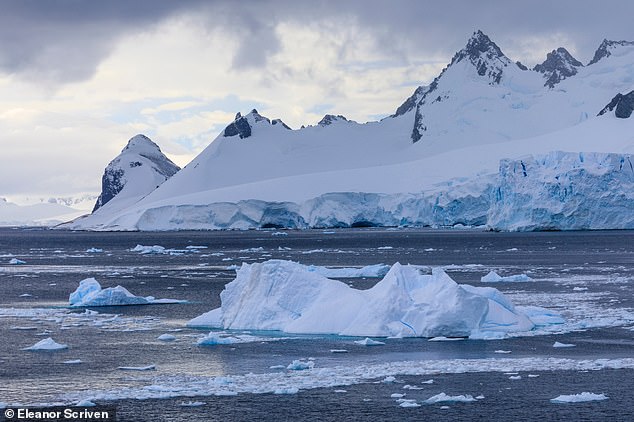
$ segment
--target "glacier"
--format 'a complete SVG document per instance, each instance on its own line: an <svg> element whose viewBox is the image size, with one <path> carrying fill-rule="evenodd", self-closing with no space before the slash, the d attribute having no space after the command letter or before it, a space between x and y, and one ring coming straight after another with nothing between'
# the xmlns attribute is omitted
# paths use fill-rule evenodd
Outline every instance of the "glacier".
<svg viewBox="0 0 634 422"><path fill-rule="evenodd" d="M498 338L506 333L531 331L537 325L531 317L517 308L497 289L456 284L442 269L434 268L431 275L423 275L417 267L396 263L376 286L366 290L357 290L341 282L327 278L298 263L281 260L270 260L262 263L243 264L232 282L227 284L221 294L221 307L190 320L187 326L227 329L271 330L297 334L330 334L366 337L431 337L442 336L453 337ZM548 316L553 323L561 323L561 318L552 318L553 312L543 309L542 315ZM533 307L531 311L535 316L540 313Z"/></svg>

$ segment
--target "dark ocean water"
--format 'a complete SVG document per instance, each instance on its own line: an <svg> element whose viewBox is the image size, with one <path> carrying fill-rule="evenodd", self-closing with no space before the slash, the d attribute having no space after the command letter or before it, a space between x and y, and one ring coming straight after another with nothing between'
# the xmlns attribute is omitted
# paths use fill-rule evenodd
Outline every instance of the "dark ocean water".
<svg viewBox="0 0 634 422"><path fill-rule="evenodd" d="M420 419L467 420L632 420L634 411L634 373L629 364L620 369L587 370L562 363L606 359L618 362L634 358L634 293L634 232L508 233L465 231L364 229L291 231L279 236L276 231L141 233L92 233L0 228L0 403L45 404L75 401L108 392L115 400L120 420L416 420ZM527 273L535 282L495 284L517 304L533 304L559 310L570 322L563 332L486 341L429 342L425 339L387 339L384 346L364 347L353 344L356 339L331 336L288 336L277 333L252 333L261 339L241 344L200 347L195 340L208 331L184 328L188 320L220 305L219 294L236 273L227 266L270 259L288 259L308 264L346 267L395 262L444 267L457 282L481 285L479 278L493 269L503 275ZM253 373L264 377L263 385L272 382L269 376L296 359L314 359L315 368L371 368L408 361L423 368L430 361L439 368L421 375L395 375L393 382L383 382L384 374L320 388L301 388L297 394L243 393L233 396L197 395L145 400L133 399L153 386L184 385ZM105 288L121 284L136 295L189 300L188 304L94 308L100 315L81 315L85 310L67 310L68 295L86 277L95 277ZM436 394L485 396L473 402L425 404L415 408L400 408L394 392L421 403ZM607 400L582 403L554 404L549 400L562 394L586 392L605 393ZM21 350L48 336L70 347L58 352L29 352ZM138 244L163 246L177 250L172 254L144 255L129 250ZM356 288L370 288L378 279L347 279ZM154 371L121 371L118 366L140 367L155 364ZM156 338L167 332L178 338L168 344ZM460 361L472 360L465 372L455 368ZM179 404L191 401L205 402L199 407L184 407ZM552 348L554 341L576 345L569 348ZM9 265L11 257L27 262L23 265ZM345 349L349 353L332 353L331 349ZM494 364L510 358L513 364ZM63 363L81 358L82 364ZM408 384L421 389L403 389ZM97 247L103 252L86 252ZM529 361L524 371L522 358Z"/></svg>

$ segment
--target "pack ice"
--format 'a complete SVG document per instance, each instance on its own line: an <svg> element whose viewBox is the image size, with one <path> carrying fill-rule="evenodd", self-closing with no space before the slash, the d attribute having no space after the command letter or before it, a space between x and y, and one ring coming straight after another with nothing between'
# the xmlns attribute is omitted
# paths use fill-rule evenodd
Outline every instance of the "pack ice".
<svg viewBox="0 0 634 422"><path fill-rule="evenodd" d="M530 331L537 325L535 316L543 317L540 325L563 321L547 309L531 307L530 316L517 309L498 289L457 284L441 269L434 269L431 275L424 275L414 266L394 264L384 278L371 289L359 290L311 271L305 265L283 260L270 260L262 263L243 264L233 281L227 284L221 295L221 306L190 321L188 326L233 329L275 330L289 333L392 337L429 337L442 336L455 337L498 338L506 333Z"/></svg>

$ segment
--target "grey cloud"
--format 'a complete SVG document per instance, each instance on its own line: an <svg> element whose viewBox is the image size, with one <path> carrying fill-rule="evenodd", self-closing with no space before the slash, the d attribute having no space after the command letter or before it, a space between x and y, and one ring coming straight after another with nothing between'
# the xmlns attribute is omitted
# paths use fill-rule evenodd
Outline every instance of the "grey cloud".
<svg viewBox="0 0 634 422"><path fill-rule="evenodd" d="M265 65L268 57L278 51L281 43L274 29L279 22L306 24L318 22L338 22L350 18L374 40L376 47L385 56L400 60L404 58L446 57L447 62L456 50L461 48L474 30L481 29L500 45L503 50L514 49L525 37L546 37L559 33L575 42L578 59L587 62L603 38L633 40L634 36L630 22L634 12L634 3L627 0L604 1L576 0L513 2L505 0L447 0L443 2L411 0L365 0L296 2L288 0L236 1L172 0L119 0L97 1L67 0L3 0L0 18L0 71L36 79L43 78L59 83L88 79L122 36L147 29L169 17L180 14L202 17L210 28L227 32L239 41L239 47L233 54L233 66L237 70ZM344 48L356 48L352 39ZM523 57L510 57L519 61Z"/></svg>

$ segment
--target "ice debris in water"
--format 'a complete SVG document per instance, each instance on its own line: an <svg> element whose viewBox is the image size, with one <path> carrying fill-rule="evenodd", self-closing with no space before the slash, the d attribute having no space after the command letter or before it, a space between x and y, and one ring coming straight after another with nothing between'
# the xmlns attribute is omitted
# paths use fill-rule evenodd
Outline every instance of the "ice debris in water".
<svg viewBox="0 0 634 422"><path fill-rule="evenodd" d="M166 253L166 248L162 246L158 245L148 246L138 244L133 248L129 250L133 252L138 252L142 254L162 254Z"/></svg>
<svg viewBox="0 0 634 422"><path fill-rule="evenodd" d="M562 343L557 341L553 344L553 346L551 347L558 348L564 348L575 347L575 344Z"/></svg>
<svg viewBox="0 0 634 422"><path fill-rule="evenodd" d="M303 370L312 369L315 365L313 361L312 361L293 360L287 367L288 370Z"/></svg>
<svg viewBox="0 0 634 422"><path fill-rule="evenodd" d="M121 370L132 371L146 371L155 370L156 366L153 364L149 365L143 366L121 366L117 368Z"/></svg>
<svg viewBox="0 0 634 422"><path fill-rule="evenodd" d="M14 265L21 265L26 264L26 262L22 260L16 258L12 258L11 260L10 258L9 264Z"/></svg>
<svg viewBox="0 0 634 422"><path fill-rule="evenodd" d="M69 303L71 307L90 306L109 306L132 305L162 304L167 303L183 303L187 301L171 299L156 299L151 296L145 297L135 296L122 286L103 289L98 281L93 278L88 278L81 281L79 287L69 295Z"/></svg>
<svg viewBox="0 0 634 422"><path fill-rule="evenodd" d="M204 402L196 401L190 401L186 402L182 402L178 405L180 406L185 407L198 407L203 406L207 403Z"/></svg>
<svg viewBox="0 0 634 422"><path fill-rule="evenodd" d="M96 406L96 404L90 400L88 399L84 399L79 401L74 405L77 407L92 407Z"/></svg>
<svg viewBox="0 0 634 422"><path fill-rule="evenodd" d="M67 345L58 343L54 341L51 337L47 337L49 338L44 339L29 347L22 349L28 351L51 351L67 349L68 347Z"/></svg>
<svg viewBox="0 0 634 422"><path fill-rule="evenodd" d="M385 343L380 341L375 340L366 337L365 339L361 340L354 341L354 343L359 345L366 346L372 346L385 345Z"/></svg>
<svg viewBox="0 0 634 422"><path fill-rule="evenodd" d="M450 396L443 392L428 398L425 402L429 404L437 403L452 402L463 402L467 403L477 401L472 395L462 395Z"/></svg>
<svg viewBox="0 0 634 422"><path fill-rule="evenodd" d="M235 279L226 285L221 294L221 306L188 322L190 327L208 327L226 329L272 330L292 333L390 337L456 337L499 338L510 332L528 332L536 326L562 322L561 317L544 308L530 307L530 313L524 312L524 307L516 307L498 290L491 287L478 287L457 284L440 268L433 269L431 275L423 275L418 267L396 263L375 286L367 290L359 290L311 271L305 266L291 261L271 260L260 263L243 264L237 272Z"/></svg>
<svg viewBox="0 0 634 422"><path fill-rule="evenodd" d="M174 335L168 334L163 334L158 337L158 340L166 342L176 341L176 337Z"/></svg>
<svg viewBox="0 0 634 422"><path fill-rule="evenodd" d="M557 397L550 400L551 402L556 403L573 403L593 401L601 401L609 398L604 394L599 394L587 392L581 392L583 393L568 395L561 395Z"/></svg>
<svg viewBox="0 0 634 422"><path fill-rule="evenodd" d="M531 281L534 280L525 274L521 274L502 277L492 270L486 275L481 278L481 282L524 282Z"/></svg>
<svg viewBox="0 0 634 422"><path fill-rule="evenodd" d="M103 249L91 247L84 252L89 253L102 253L103 251Z"/></svg>

